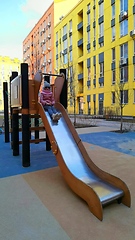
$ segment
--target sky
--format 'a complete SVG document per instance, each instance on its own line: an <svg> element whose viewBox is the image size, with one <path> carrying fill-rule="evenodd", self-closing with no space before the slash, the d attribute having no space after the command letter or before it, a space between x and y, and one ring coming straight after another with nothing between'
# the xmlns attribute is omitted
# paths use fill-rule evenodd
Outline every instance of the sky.
<svg viewBox="0 0 135 240"><path fill-rule="evenodd" d="M23 56L23 41L27 36L32 29L48 8L52 3L54 1L50 0L0 0L0 56L8 56L11 58L18 58L21 60Z"/></svg>

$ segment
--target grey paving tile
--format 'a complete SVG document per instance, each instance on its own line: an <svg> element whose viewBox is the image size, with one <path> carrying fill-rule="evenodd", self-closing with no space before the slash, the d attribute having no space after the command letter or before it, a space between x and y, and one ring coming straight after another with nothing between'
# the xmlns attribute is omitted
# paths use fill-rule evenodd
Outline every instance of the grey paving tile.
<svg viewBox="0 0 135 240"><path fill-rule="evenodd" d="M39 240L68 240L70 239L66 233L59 224L53 217L48 210L43 204L38 197L21 176L15 176L8 178L0 179L0 240Z"/></svg>

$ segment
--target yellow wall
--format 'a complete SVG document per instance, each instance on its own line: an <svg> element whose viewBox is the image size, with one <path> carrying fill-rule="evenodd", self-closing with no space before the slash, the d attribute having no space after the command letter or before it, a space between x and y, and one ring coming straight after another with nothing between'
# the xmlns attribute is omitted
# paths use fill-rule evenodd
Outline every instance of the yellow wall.
<svg viewBox="0 0 135 240"><path fill-rule="evenodd" d="M7 56L3 57L5 56L0 56L0 111L4 111L3 93L3 82L8 82L8 88L9 90L10 76L12 75L12 71L17 71L19 75L20 73L20 68L21 60L20 60L17 58L11 59L11 58Z"/></svg>
<svg viewBox="0 0 135 240"><path fill-rule="evenodd" d="M79 2L79 0L54 0L54 10L55 8L54 15L54 25L55 25L60 21L60 17L62 19L61 17L63 17Z"/></svg>
<svg viewBox="0 0 135 240"><path fill-rule="evenodd" d="M98 24L99 16L99 1L96 1L96 50L93 46L94 36L93 20L94 19L93 2L95 1L86 0L85 1L81 1L60 21L55 25L54 33L54 37L55 55L56 56L56 34L58 31L59 35L58 40L63 37L62 32L63 26L67 24L68 28L67 35L68 42L69 41L69 37L68 33L69 29L69 22L72 18L72 45L73 61L71 62L69 61L67 65L62 64L60 58L60 52L62 48L62 43L58 42L58 62L59 60L58 69L63 67L68 68L72 64L75 72L76 98L76 110L79 114L79 97L83 97L83 113L88 114L88 105L87 98L89 94L90 97L91 114L94 114L94 106L93 95L96 94L96 114L100 113L99 112L99 94L104 94L103 105L103 113L106 108L114 109L118 108L117 99L115 104L112 104L112 91L117 91L120 78L120 69L119 65L120 59L120 45L124 43L128 42L128 81L129 82L125 83L124 90L129 89L128 97L128 104L125 105L123 109L125 116L135 116L135 105L133 102L134 93L133 90L135 89L133 57L134 53L134 39L130 35L130 31L134 29L133 1L128 1L128 34L120 38L120 24L119 20L120 10L120 0L115 0L115 24L116 34L115 41L112 41L112 27L111 29L112 12L111 1L104 1L104 46L100 47L98 43L99 37L99 22ZM104 86L99 86L100 69L99 66L99 54L104 52ZM87 51L87 10L87 6L90 2L90 43L91 45L90 52ZM112 71L111 67L112 61L112 48L115 47L116 55L115 65L116 75L116 81L115 85L112 85ZM91 85L89 90L87 86L88 77L87 60L89 57L91 62L90 73L91 71L90 77ZM94 88L93 81L94 75L93 56L96 56L96 88ZM83 37L83 52L82 48L77 46L78 40L82 39ZM83 20L83 30L77 30L77 26ZM68 112L73 112L73 107L69 103L68 108ZM78 80L78 74L83 73L83 79ZM83 92L81 94L79 90L80 86L83 88ZM56 57L55 58L55 68L56 66Z"/></svg>

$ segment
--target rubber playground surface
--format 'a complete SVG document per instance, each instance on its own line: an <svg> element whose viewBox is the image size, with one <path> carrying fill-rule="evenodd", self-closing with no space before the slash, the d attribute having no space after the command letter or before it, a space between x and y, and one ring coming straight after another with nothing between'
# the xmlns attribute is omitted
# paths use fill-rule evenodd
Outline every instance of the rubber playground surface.
<svg viewBox="0 0 135 240"><path fill-rule="evenodd" d="M80 136L91 158L97 166L110 173L122 179L127 185L131 193L131 209L124 205L115 203L105 207L103 211L104 217L102 222L92 215L88 208L87 204L74 193L73 193L64 180L57 163L55 157L51 151L45 151L45 143L31 144L31 166L27 168L22 167L21 145L20 148L20 155L13 157L10 143L4 143L4 134L0 135L0 223L0 239L5 240L25 240L29 239L36 240L65 240L69 239L78 240L124 240L135 240L135 193L134 189L135 175L135 132L125 133L121 134L109 131L109 129L104 130L96 128L85 130L78 130Z"/></svg>

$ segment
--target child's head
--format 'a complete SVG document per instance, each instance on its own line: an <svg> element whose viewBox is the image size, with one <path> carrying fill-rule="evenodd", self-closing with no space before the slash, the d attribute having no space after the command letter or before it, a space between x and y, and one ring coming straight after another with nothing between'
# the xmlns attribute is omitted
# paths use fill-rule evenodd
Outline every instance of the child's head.
<svg viewBox="0 0 135 240"><path fill-rule="evenodd" d="M46 81L45 80L43 89L50 89L50 84Z"/></svg>

